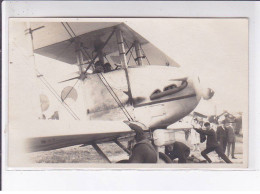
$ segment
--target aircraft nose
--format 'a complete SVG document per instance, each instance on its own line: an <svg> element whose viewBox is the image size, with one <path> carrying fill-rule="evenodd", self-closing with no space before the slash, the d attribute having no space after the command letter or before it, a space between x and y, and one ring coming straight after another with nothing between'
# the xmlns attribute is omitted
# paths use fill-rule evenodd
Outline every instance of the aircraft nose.
<svg viewBox="0 0 260 194"><path fill-rule="evenodd" d="M215 92L211 89L210 88L206 88L205 90L204 88L203 94L204 95L202 95L204 100L208 100L212 98L213 97Z"/></svg>
<svg viewBox="0 0 260 194"><path fill-rule="evenodd" d="M210 88L208 88L206 83L202 81L201 80L199 76L195 74L194 76L193 74L193 83L198 94L200 94L201 98L202 96L204 100L208 100L212 98L213 97L215 92Z"/></svg>

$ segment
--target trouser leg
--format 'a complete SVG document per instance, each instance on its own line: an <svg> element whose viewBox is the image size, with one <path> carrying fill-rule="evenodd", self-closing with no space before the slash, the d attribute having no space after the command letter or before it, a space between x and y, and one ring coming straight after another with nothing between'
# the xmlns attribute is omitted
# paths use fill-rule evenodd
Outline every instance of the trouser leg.
<svg viewBox="0 0 260 194"><path fill-rule="evenodd" d="M178 159L178 163L187 163L187 161L185 157L181 157Z"/></svg>
<svg viewBox="0 0 260 194"><path fill-rule="evenodd" d="M231 143L229 141L227 144L227 154L228 158L230 154L230 149Z"/></svg>
<svg viewBox="0 0 260 194"><path fill-rule="evenodd" d="M207 148L201 152L201 155L210 163L212 163L211 159L206 155L214 150L214 148Z"/></svg>
<svg viewBox="0 0 260 194"><path fill-rule="evenodd" d="M187 163L187 159L190 154L190 150L185 151L182 155L182 157L179 157L178 162L179 163Z"/></svg>
<svg viewBox="0 0 260 194"><path fill-rule="evenodd" d="M232 149L231 156L234 157L235 147L235 142L236 141L232 142Z"/></svg>
<svg viewBox="0 0 260 194"><path fill-rule="evenodd" d="M219 147L221 146L219 146L215 148L216 153L227 163L232 163L228 158L223 152L221 148Z"/></svg>
<svg viewBox="0 0 260 194"><path fill-rule="evenodd" d="M223 142L223 152L225 155L227 145L227 141L225 139Z"/></svg>
<svg viewBox="0 0 260 194"><path fill-rule="evenodd" d="M190 150L186 150L188 151L185 151L185 158L188 158L190 154Z"/></svg>
<svg viewBox="0 0 260 194"><path fill-rule="evenodd" d="M224 148L223 139L220 139L219 144L222 150L224 151Z"/></svg>

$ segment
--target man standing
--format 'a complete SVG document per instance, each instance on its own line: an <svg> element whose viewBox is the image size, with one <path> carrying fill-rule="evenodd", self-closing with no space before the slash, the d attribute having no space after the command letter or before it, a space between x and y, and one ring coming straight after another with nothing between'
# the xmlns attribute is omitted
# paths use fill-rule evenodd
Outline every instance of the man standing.
<svg viewBox="0 0 260 194"><path fill-rule="evenodd" d="M201 152L201 155L210 163L212 163L211 159L207 156L207 154L213 151L217 151L216 152L219 156L220 157L227 163L232 163L223 152L220 146L217 142L216 134L214 130L210 128L210 124L211 123L207 122L203 125L206 127L206 130L205 130L194 128L198 133L203 134L207 136L206 149Z"/></svg>
<svg viewBox="0 0 260 194"><path fill-rule="evenodd" d="M126 123L128 124L130 128L134 130L136 134L135 137L136 142L137 142L134 146L132 150L132 153L129 159L128 163L157 163L157 153L155 149L151 143L145 136L144 131L146 127L143 125L137 122L128 122L128 121L124 123Z"/></svg>
<svg viewBox="0 0 260 194"><path fill-rule="evenodd" d="M230 154L230 147L232 147L231 152L232 159L236 159L234 155L235 149L235 144L236 138L235 134L234 129L230 123L229 125L228 125L225 127L227 131L227 154L229 158Z"/></svg>
<svg viewBox="0 0 260 194"><path fill-rule="evenodd" d="M184 143L178 142L177 141L172 144L167 146L165 146L165 154L171 158L173 160L177 158L178 158L178 163L187 163L187 159L190 153L190 148L186 145Z"/></svg>
<svg viewBox="0 0 260 194"><path fill-rule="evenodd" d="M219 144L222 149L223 153L225 153L227 144L227 136L226 131L223 125L224 120L223 122L222 120L221 124L217 127L216 135L217 133L217 140Z"/></svg>

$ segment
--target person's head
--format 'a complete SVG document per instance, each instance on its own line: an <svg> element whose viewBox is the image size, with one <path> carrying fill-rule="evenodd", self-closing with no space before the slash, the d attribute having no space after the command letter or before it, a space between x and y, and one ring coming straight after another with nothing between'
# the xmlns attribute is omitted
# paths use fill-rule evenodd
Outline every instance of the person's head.
<svg viewBox="0 0 260 194"><path fill-rule="evenodd" d="M111 71L111 67L110 63L105 63L104 66L104 70L105 74L106 72L110 72Z"/></svg>
<svg viewBox="0 0 260 194"><path fill-rule="evenodd" d="M95 67L95 71L96 73L100 73L104 72L104 70L103 66L98 65L98 66Z"/></svg>
<svg viewBox="0 0 260 194"><path fill-rule="evenodd" d="M142 123L131 121L124 121L124 123L126 123L133 131L134 129L136 136L135 134L135 139L137 142L142 140L145 139L146 139L146 137L144 131L147 131L148 130L145 125L142 124Z"/></svg>
<svg viewBox="0 0 260 194"><path fill-rule="evenodd" d="M166 148L168 151L173 151L173 147L174 147L172 143L171 145L167 145Z"/></svg>
<svg viewBox="0 0 260 194"><path fill-rule="evenodd" d="M138 142L142 140L146 139L144 131L140 128L139 129L138 127L134 129L135 133L136 133L135 138L136 142Z"/></svg>
<svg viewBox="0 0 260 194"><path fill-rule="evenodd" d="M210 123L208 122L207 121L204 125L207 131L208 130L210 129Z"/></svg>
<svg viewBox="0 0 260 194"><path fill-rule="evenodd" d="M203 124L203 121L199 121L199 124L202 128Z"/></svg>
<svg viewBox="0 0 260 194"><path fill-rule="evenodd" d="M221 122L221 126L222 124L224 127L225 123L225 120L222 120Z"/></svg>

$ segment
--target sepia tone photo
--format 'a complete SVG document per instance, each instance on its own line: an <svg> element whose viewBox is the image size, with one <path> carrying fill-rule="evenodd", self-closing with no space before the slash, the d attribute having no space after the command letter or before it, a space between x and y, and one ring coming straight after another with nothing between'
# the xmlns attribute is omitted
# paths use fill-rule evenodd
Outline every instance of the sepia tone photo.
<svg viewBox="0 0 260 194"><path fill-rule="evenodd" d="M248 160L248 18L242 18L41 18L11 18L9 22L8 107L8 165L9 169L26 168L38 169L47 168L117 168L121 169L140 168L144 169L155 168L201 168L220 169L247 168Z"/></svg>

